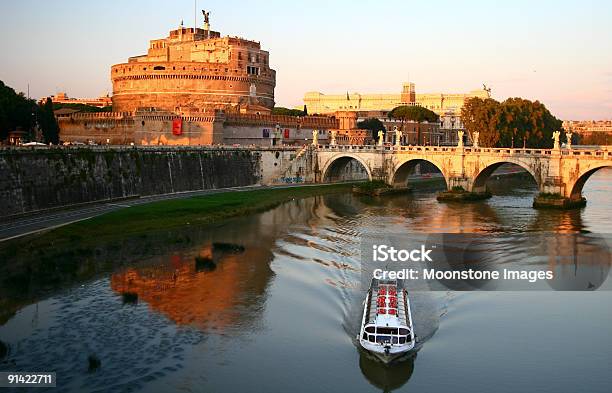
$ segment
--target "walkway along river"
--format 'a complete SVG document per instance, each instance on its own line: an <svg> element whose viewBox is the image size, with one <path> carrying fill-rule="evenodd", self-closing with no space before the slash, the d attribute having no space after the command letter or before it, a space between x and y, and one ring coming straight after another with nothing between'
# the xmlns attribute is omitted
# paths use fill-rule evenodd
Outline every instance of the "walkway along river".
<svg viewBox="0 0 612 393"><path fill-rule="evenodd" d="M559 211L535 210L531 206L537 188L507 179L489 182L495 196L487 201L464 204L441 204L435 200L437 189L417 189L411 194L377 198L340 194L293 200L265 212L219 222L202 228L186 227L94 246L87 250L76 248L61 261L44 261L54 268L54 282L29 283L26 266L21 280L1 281L0 290L3 311L0 317L0 370L55 370L61 391L253 391L284 392L343 391L362 392L389 391L473 391L607 392L612 381L608 365L612 363L612 340L610 336L612 292L416 292L411 300L421 348L414 359L386 369L362 354L353 341L360 316L359 306L366 289L360 285L360 235L366 232L471 233L491 234L535 232L610 232L612 171L602 169L587 182L584 192L590 204L582 210ZM27 292L35 302L22 302L13 294ZM89 356L100 360L100 367L90 367Z"/></svg>

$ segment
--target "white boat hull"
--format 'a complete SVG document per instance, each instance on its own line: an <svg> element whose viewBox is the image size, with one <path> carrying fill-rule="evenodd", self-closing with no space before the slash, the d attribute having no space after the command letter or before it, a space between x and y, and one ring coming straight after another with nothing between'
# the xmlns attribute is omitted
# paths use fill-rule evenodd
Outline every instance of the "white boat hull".
<svg viewBox="0 0 612 393"><path fill-rule="evenodd" d="M362 348L375 357L384 363L390 363L406 356L406 358L415 347L414 343L410 345L402 347L393 347L389 349L389 353L384 350L381 350L380 346L376 345L372 345L368 342L361 342Z"/></svg>
<svg viewBox="0 0 612 393"><path fill-rule="evenodd" d="M362 322L360 332L357 338L362 348L384 363L390 363L408 355L415 348L416 338L413 327L409 300L405 289L396 281L379 281L373 279L364 303Z"/></svg>

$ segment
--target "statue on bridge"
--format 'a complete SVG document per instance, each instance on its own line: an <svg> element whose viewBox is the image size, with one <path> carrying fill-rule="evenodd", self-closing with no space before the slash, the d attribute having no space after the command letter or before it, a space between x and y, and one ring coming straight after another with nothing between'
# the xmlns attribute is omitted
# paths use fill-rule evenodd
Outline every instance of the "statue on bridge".
<svg viewBox="0 0 612 393"><path fill-rule="evenodd" d="M378 146L383 146L383 140L384 134L382 130L379 130L377 136L378 134Z"/></svg>
<svg viewBox="0 0 612 393"><path fill-rule="evenodd" d="M317 131L316 129L312 131L312 145L317 146L318 146L318 129Z"/></svg>
<svg viewBox="0 0 612 393"><path fill-rule="evenodd" d="M464 135L464 131L462 130L458 130L458 146L459 148L463 148L464 146L463 139Z"/></svg>
<svg viewBox="0 0 612 393"><path fill-rule="evenodd" d="M552 138L554 142L553 149L557 150L560 149L560 131L554 131L552 135Z"/></svg>
<svg viewBox="0 0 612 393"><path fill-rule="evenodd" d="M570 130L566 132L566 145L567 149L572 149L572 138L573 134L571 130Z"/></svg>
<svg viewBox="0 0 612 393"><path fill-rule="evenodd" d="M401 141L402 133L395 125L394 129L395 135L395 146L401 146Z"/></svg>
<svg viewBox="0 0 612 393"><path fill-rule="evenodd" d="M479 133L480 132L476 131L472 133L473 141L473 147L475 148L479 148Z"/></svg>
<svg viewBox="0 0 612 393"><path fill-rule="evenodd" d="M336 138L337 130L331 130L331 138L330 145L336 145Z"/></svg>

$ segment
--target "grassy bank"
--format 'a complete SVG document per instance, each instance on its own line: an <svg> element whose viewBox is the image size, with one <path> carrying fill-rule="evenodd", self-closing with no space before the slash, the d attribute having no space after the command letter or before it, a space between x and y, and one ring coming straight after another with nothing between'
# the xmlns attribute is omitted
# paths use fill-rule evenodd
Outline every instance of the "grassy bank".
<svg viewBox="0 0 612 393"><path fill-rule="evenodd" d="M20 308L35 301L58 289L71 287L113 271L122 266L192 244L200 232L207 224L237 216L261 212L290 200L328 194L350 192L353 183L342 184L269 189L219 193L188 198L163 201L126 208L93 218L64 226L41 234L28 236L0 243L0 325L7 321Z"/></svg>
<svg viewBox="0 0 612 393"><path fill-rule="evenodd" d="M235 192L227 192L182 199L176 199L135 206L115 211L87 220L64 226L40 235L8 242L8 247L19 244L28 248L40 246L50 246L57 247L68 243L73 244L77 243L82 246L99 241L130 236L191 225L201 225L228 218L266 210L284 202L294 199L326 194L349 192L353 183L327 185L266 189Z"/></svg>

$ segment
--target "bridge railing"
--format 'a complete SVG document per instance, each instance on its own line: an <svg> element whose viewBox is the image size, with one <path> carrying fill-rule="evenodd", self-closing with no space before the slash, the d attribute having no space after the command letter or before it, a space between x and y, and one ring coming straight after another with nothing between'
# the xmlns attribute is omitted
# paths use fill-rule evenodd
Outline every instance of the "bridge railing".
<svg viewBox="0 0 612 393"><path fill-rule="evenodd" d="M583 149L579 148L573 149L552 149L530 148L483 148L447 146L396 146L385 145L381 146L375 145L318 145L319 150L332 151L369 152L415 152L433 154L440 153L444 154L453 153L509 155L548 156L558 154L565 156L573 156L601 158L612 158L612 151L608 147L604 147L597 149Z"/></svg>

